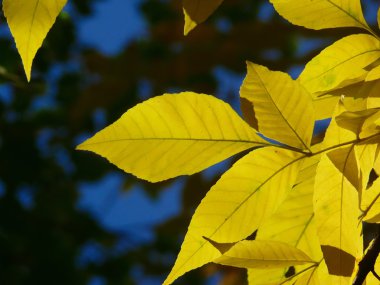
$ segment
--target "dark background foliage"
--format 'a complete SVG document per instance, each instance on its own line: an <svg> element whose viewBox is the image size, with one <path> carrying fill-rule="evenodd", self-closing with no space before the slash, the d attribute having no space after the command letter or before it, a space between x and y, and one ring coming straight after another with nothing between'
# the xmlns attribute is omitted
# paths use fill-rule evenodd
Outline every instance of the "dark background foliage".
<svg viewBox="0 0 380 285"><path fill-rule="evenodd" d="M75 145L118 118L128 109L147 98L165 93L188 90L215 95L229 102L239 111L238 88L244 75L246 59L265 65L274 70L289 71L295 77L305 62L317 53L317 49L348 33L353 30L312 31L292 26L275 14L267 1L249 0L226 0L213 16L187 37L183 36L183 15L180 1L140 0L137 5L146 25L144 35L128 42L120 52L109 56L90 46L81 44L76 23L93 16L95 5L108 0L69 0L71 9L60 16L47 38L34 63L32 82L27 85L19 57L2 15L0 27L0 160L0 284L9 285L27 284L31 285L90 284L95 285L160 284L169 272L177 254L191 217L196 207L206 192L232 160L213 168L205 173L152 185L122 172L99 157L89 153L75 151ZM136 222L125 226L111 227L104 222L107 210L131 191L142 193L147 201L153 204L172 192L176 194L177 211L150 224ZM181 278L176 284L244 284L245 271L213 265L208 265ZM132 218L144 211L142 204L124 212ZM83 193L101 203L92 203L92 208L83 202ZM125 217L115 215L110 220L122 222ZM157 216L166 209L157 207ZM101 196L99 189L111 194Z"/></svg>

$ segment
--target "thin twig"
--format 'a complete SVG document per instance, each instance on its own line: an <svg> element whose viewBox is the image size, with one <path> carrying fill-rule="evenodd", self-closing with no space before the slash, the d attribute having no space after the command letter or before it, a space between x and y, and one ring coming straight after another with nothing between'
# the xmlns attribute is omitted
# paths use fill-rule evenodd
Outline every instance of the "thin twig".
<svg viewBox="0 0 380 285"><path fill-rule="evenodd" d="M375 277L379 279L379 277L376 273L374 268L375 266L376 260L380 252L380 234L377 235L377 236L366 253L363 258L359 263L358 267L359 267L357 274L353 282L353 285L361 285L363 284L365 280L367 275L371 272L373 273Z"/></svg>

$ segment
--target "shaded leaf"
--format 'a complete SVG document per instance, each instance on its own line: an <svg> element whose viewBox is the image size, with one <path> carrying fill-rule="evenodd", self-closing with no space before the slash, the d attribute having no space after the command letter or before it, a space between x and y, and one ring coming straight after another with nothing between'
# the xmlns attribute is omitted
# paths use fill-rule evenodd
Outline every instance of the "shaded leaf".
<svg viewBox="0 0 380 285"><path fill-rule="evenodd" d="M106 158L120 168L141 178L154 182L182 175L189 175L200 171L237 153L250 148L266 144L232 109L229 105L212 96L187 92L177 94L166 94L146 101L129 110L117 121L99 132L76 148L92 151Z"/></svg>
<svg viewBox="0 0 380 285"><path fill-rule="evenodd" d="M20 0L3 0L3 10L9 26L16 43L17 48L22 60L28 81L30 80L32 63L35 56L38 50L41 46L48 32L51 28L60 12L66 4L67 0L30 0L26 1Z"/></svg>
<svg viewBox="0 0 380 285"><path fill-rule="evenodd" d="M186 35L192 30L199 24L205 21L217 8L224 0L183 0L183 7L185 18L184 34Z"/></svg>

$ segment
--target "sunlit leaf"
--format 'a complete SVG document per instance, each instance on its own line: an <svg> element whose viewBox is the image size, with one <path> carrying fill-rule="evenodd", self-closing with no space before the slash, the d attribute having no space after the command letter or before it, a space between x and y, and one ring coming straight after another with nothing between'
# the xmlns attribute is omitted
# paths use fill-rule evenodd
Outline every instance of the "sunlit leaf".
<svg viewBox="0 0 380 285"><path fill-rule="evenodd" d="M229 250L221 256L214 260L214 262L235 267L248 268L273 268L278 267L283 268L294 265L298 265L310 263L316 263L301 250L288 244L282 242L276 241L257 240L251 241L246 240L237 243Z"/></svg>
<svg viewBox="0 0 380 285"><path fill-rule="evenodd" d="M212 261L221 255L219 251L207 241L203 237L222 243L236 242L245 238L255 231L263 221L273 214L284 199L287 193L294 183L297 176L299 166L305 155L273 147L266 147L254 151L245 156L232 166L211 189L201 203L194 214L177 260L170 274L164 284L169 284L186 272Z"/></svg>
<svg viewBox="0 0 380 285"><path fill-rule="evenodd" d="M328 93L335 96L332 97L343 97L344 106L350 111L354 112L366 110L380 107L380 95L378 91L380 87L380 80L373 80L375 81L360 82Z"/></svg>
<svg viewBox="0 0 380 285"><path fill-rule="evenodd" d="M315 112L315 120L321 120L329 118L331 118L337 103L339 101L339 97L338 96L324 95L322 96L314 96L313 100L313 104Z"/></svg>
<svg viewBox="0 0 380 285"><path fill-rule="evenodd" d="M371 187L365 191L363 191L363 196L361 206L361 208L363 212L362 216L364 221L372 223L380 223L380 178L377 178L373 183Z"/></svg>
<svg viewBox="0 0 380 285"><path fill-rule="evenodd" d="M369 71L365 79L365 81L371 81L380 79L380 65L377 66Z"/></svg>
<svg viewBox="0 0 380 285"><path fill-rule="evenodd" d="M359 198L361 198L362 193L367 187L370 178L370 174L373 168L375 161L376 152L377 148L377 144L369 142L365 143L356 144L354 147L355 155L357 158L359 166L360 174L360 178L361 182L359 194L360 194Z"/></svg>
<svg viewBox="0 0 380 285"><path fill-rule="evenodd" d="M187 92L178 94L167 94L150 99L126 112L120 119L80 145L78 149L92 151L104 157L120 168L141 178L154 182L182 175L189 175L200 171L243 150L261 145L266 144L232 109L229 105L220 100L208 95Z"/></svg>
<svg viewBox="0 0 380 285"><path fill-rule="evenodd" d="M354 153L352 145L342 149L335 150L323 155L317 169L315 181L314 203L315 215L318 231L318 235L325 260L330 274L338 276L339 282L348 282L350 279L355 267L356 257L360 256L362 250L361 241L361 226L358 219L360 212L358 208L358 193L356 189L344 175L352 168L358 168L353 164L357 161L350 159L350 155ZM343 154L347 158L341 170Z"/></svg>
<svg viewBox="0 0 380 285"><path fill-rule="evenodd" d="M316 169L319 161L319 155L303 160L301 168L294 187L289 193L284 202L272 217L263 223L260 227L257 234L257 239L280 241L285 242L302 250L314 260L320 260L322 256L316 232L313 209L313 201L314 181ZM274 269L263 270L253 269L248 271L248 276L249 284L253 285L266 284L279 284L287 279L286 274L287 269ZM295 272L299 277L303 276L301 271L305 271L305 267L297 267ZM308 266L308 270L314 271L315 267ZM291 280L296 281L295 276Z"/></svg>
<svg viewBox="0 0 380 285"><path fill-rule="evenodd" d="M32 63L35 56L38 50L41 46L47 34L53 25L57 17L65 5L68 0L26 0L3 0L3 10L9 26L16 43L17 48L22 60L28 81L30 80Z"/></svg>
<svg viewBox="0 0 380 285"><path fill-rule="evenodd" d="M320 29L342 27L357 27L367 29L368 27L363 15L361 7L360 0L280 0L270 0L279 14L285 18L293 24L302 26L313 29Z"/></svg>
<svg viewBox="0 0 380 285"><path fill-rule="evenodd" d="M271 71L265 67L247 61L247 68L248 72L240 90L240 96L252 102L255 114L258 124L258 128L261 133L270 138L280 142L297 148L308 149L310 145L314 123L314 111L311 96L299 83L291 79L289 75L281 72Z"/></svg>
<svg viewBox="0 0 380 285"><path fill-rule="evenodd" d="M185 21L184 34L186 35L192 30L199 24L205 21L217 8L224 0L183 0L183 8L185 17Z"/></svg>
<svg viewBox="0 0 380 285"><path fill-rule="evenodd" d="M297 80L311 93L323 92L334 89L343 87L358 81L364 80L367 72L364 68L371 63L380 58L380 41L371 35L364 34L351 35L337 41L323 50L323 51L306 64L305 68ZM317 16L323 20L324 17Z"/></svg>
<svg viewBox="0 0 380 285"><path fill-rule="evenodd" d="M376 135L380 134L380 111L377 111L377 109L371 109L375 111L374 114L373 114L367 118L366 119L363 123L360 134L359 135L360 138L365 138L373 136L378 136Z"/></svg>
<svg viewBox="0 0 380 285"><path fill-rule="evenodd" d="M335 118L347 111L347 110L341 101L336 105L336 107L333 114L333 118L330 123L326 131L325 137L323 141L323 148L325 149L333 147L337 145L344 144L357 140L357 133L350 128L344 128L339 126Z"/></svg>

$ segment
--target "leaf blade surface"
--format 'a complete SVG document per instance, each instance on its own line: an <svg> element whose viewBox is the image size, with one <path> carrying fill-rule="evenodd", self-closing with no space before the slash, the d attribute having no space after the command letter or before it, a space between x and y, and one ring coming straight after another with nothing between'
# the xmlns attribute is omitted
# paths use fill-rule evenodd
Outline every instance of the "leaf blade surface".
<svg viewBox="0 0 380 285"><path fill-rule="evenodd" d="M204 236L220 243L227 243L236 242L247 237L266 219L276 210L283 200L296 179L300 162L305 156L298 153L272 147L266 147L254 151L245 156L232 166L211 189L198 207L193 217L176 262L164 284L170 284L180 276L189 271L212 261L221 255L218 250L202 237ZM266 207L260 207L264 202Z"/></svg>
<svg viewBox="0 0 380 285"><path fill-rule="evenodd" d="M12 34L15 40L17 48L22 60L28 81L30 80L31 68L33 60L44 39L54 23L57 17L65 5L68 0L30 0L26 1L20 0L3 0L3 10Z"/></svg>
<svg viewBox="0 0 380 285"><path fill-rule="evenodd" d="M177 94L167 94L150 99L136 106L125 113L121 118L92 137L77 147L78 149L92 151L106 158L112 163L125 171L143 179L155 182L181 175L189 175L200 171L243 150L267 144L264 140L259 137L232 109L229 105L213 96L188 92Z"/></svg>

